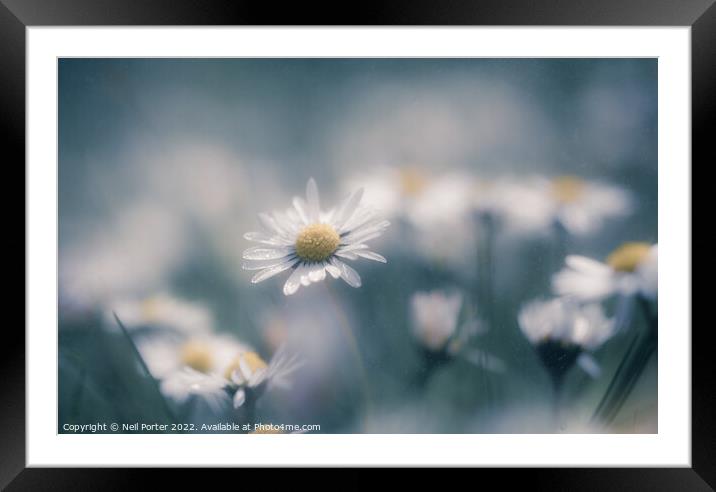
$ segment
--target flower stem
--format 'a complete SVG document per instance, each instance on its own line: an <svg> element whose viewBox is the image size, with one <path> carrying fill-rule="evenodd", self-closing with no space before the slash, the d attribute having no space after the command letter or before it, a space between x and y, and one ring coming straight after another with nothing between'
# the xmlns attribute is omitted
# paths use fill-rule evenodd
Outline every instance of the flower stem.
<svg viewBox="0 0 716 492"><path fill-rule="evenodd" d="M496 311L494 303L495 299L494 292L494 264L496 232L497 226L494 215L487 213L483 213L480 218L482 233L482 245L480 254L478 256L478 265L480 265L481 295L482 305L490 328L494 328L496 324Z"/></svg>
<svg viewBox="0 0 716 492"><path fill-rule="evenodd" d="M610 424L618 414L623 405L631 393L652 356L656 351L658 344L658 319L652 312L648 301L642 296L638 296L637 299L645 317L648 325L645 331L635 336L629 346L626 353L596 410L592 418L592 422L600 422L604 425Z"/></svg>
<svg viewBox="0 0 716 492"><path fill-rule="evenodd" d="M148 379L152 382L157 393L163 403L164 409L167 414L173 423L180 423L172 410L161 391L159 383L149 370L144 360L136 346L132 338L119 318L116 313L112 312L113 315L121 330L128 342L134 355Z"/></svg>

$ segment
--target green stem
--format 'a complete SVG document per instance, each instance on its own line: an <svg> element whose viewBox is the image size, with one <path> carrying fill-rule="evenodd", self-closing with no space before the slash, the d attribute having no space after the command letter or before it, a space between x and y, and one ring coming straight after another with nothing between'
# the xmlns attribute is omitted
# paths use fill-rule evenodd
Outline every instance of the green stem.
<svg viewBox="0 0 716 492"><path fill-rule="evenodd" d="M144 360L124 325L118 317L116 313L112 313L127 341L135 357L139 362L143 372L152 383L163 404L165 411L172 421L172 423L179 423L179 422L162 393L159 383L149 370Z"/></svg>
<svg viewBox="0 0 716 492"><path fill-rule="evenodd" d="M634 337L612 380L609 385L592 418L593 422L600 422L604 425L610 424L618 414L623 405L631 393L652 356L656 351L658 344L658 317L652 313L648 301L639 295L637 299L642 309L648 325L644 332Z"/></svg>

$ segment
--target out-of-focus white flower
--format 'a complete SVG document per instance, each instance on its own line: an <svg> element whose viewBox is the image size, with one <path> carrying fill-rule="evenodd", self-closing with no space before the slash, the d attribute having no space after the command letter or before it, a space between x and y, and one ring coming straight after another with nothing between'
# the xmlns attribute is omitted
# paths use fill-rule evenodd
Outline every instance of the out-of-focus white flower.
<svg viewBox="0 0 716 492"><path fill-rule="evenodd" d="M474 242L473 230L469 221L472 205L472 190L470 177L460 172L452 172L441 174L429 173L415 167L379 167L345 182L350 186L362 186L365 190L364 198L375 206L390 219L400 219L410 226L408 243L424 258L454 266L462 266L467 258L472 258L470 252ZM449 237L450 241L445 241L444 237Z"/></svg>
<svg viewBox="0 0 716 492"><path fill-rule="evenodd" d="M296 355L289 355L284 346L275 353L268 364L254 351L246 351L237 355L227 369L226 373L232 383L238 387L234 395L233 401L235 409L242 406L246 399L246 391L260 387L268 389L275 387L286 388L290 387L289 376L304 364Z"/></svg>
<svg viewBox="0 0 716 492"><path fill-rule="evenodd" d="M449 291L435 290L430 292L417 292L411 297L410 304L411 326L414 337L429 354L438 356L438 360L458 356L477 366L497 372L502 372L505 364L498 358L476 348L467 346L469 341L475 336L484 332L482 325L478 320L470 320L461 324L459 319L463 303L463 295L457 291Z"/></svg>
<svg viewBox="0 0 716 492"><path fill-rule="evenodd" d="M229 335L204 333L187 337L163 333L136 338L135 343L142 358L153 377L159 380L162 393L179 404L185 403L190 396L194 395L205 400L214 411L218 411L229 402L229 393L225 390L230 384L226 374L236 354L252 350L249 346L241 343Z"/></svg>
<svg viewBox="0 0 716 492"><path fill-rule="evenodd" d="M494 180L482 179L473 180L472 204L477 213L493 216L500 220L503 225L510 230L519 232L524 231L531 231L548 228L553 212L553 204L544 193L541 185L535 180L520 180L508 178L499 178Z"/></svg>
<svg viewBox="0 0 716 492"><path fill-rule="evenodd" d="M548 231L553 224L559 224L572 235L586 235L599 229L607 218L626 215L632 208L631 196L624 190L618 187L595 181L589 181L570 176L564 176L549 180L544 178L512 179L499 179L492 182L479 180L475 186L473 203L478 212L491 212L505 221L506 226L516 231Z"/></svg>
<svg viewBox="0 0 716 492"><path fill-rule="evenodd" d="M127 330L141 328L159 328L186 334L199 333L206 333L211 330L213 322L211 313L201 304L176 298L166 293L161 293L141 299L119 299L111 302L105 313L105 319L110 327L116 327L115 313Z"/></svg>
<svg viewBox="0 0 716 492"><path fill-rule="evenodd" d="M266 232L251 232L244 235L245 239L262 244L245 250L243 268L249 270L261 270L251 279L252 283L258 283L286 270L292 271L283 288L284 295L293 295L301 287L325 280L327 271L334 278L341 278L352 287L361 287L360 275L342 260L355 260L362 258L385 263L385 258L370 250L366 242L381 235L389 225L388 221L378 218L373 210L361 205L362 189L353 193L337 207L327 212L321 211L317 186L312 178L307 183L306 200L295 196L292 207L285 212L258 215Z"/></svg>
<svg viewBox="0 0 716 492"><path fill-rule="evenodd" d="M578 305L561 298L557 298L547 301L534 301L523 307L519 314L519 323L522 331L532 344L537 345L546 341L556 341L566 345L578 346L586 350L595 350L614 334L614 323L604 315L602 308L598 304Z"/></svg>
<svg viewBox="0 0 716 492"><path fill-rule="evenodd" d="M641 295L648 299L656 299L658 292L658 245L639 242L631 242L622 245L609 255L604 263L581 256L568 256L566 260L566 268L553 276L553 289L559 295L568 296L584 302L600 300L615 294L628 296Z"/></svg>
<svg viewBox="0 0 716 492"><path fill-rule="evenodd" d="M364 198L389 217L405 219L415 227L426 228L441 224L461 222L471 207L471 184L468 176L455 172L438 175L426 172L416 167L379 167L357 178L350 179L345 183L352 188L359 187L365 189Z"/></svg>
<svg viewBox="0 0 716 492"><path fill-rule="evenodd" d="M430 292L418 292L413 295L410 300L412 328L413 333L417 340L426 348L433 351L439 351L444 349L457 330L459 316L462 305L462 295L458 292L446 293L442 291L434 291Z"/></svg>
<svg viewBox="0 0 716 492"><path fill-rule="evenodd" d="M160 389L164 395L180 404L184 403L192 396L196 396L204 400L214 412L219 412L228 405L229 400L229 396L225 389L227 380L215 374L199 372L189 367L185 367L180 370L172 373L160 382Z"/></svg>
<svg viewBox="0 0 716 492"><path fill-rule="evenodd" d="M202 333L188 336L174 336L163 334L137 337L135 343L139 352L153 376L160 379L187 367L199 372L226 376L227 371L237 354L253 350L249 346L238 341L232 336L225 334Z"/></svg>
<svg viewBox="0 0 716 492"><path fill-rule="evenodd" d="M548 191L554 202L556 219L570 234L579 235L592 233L601 227L604 219L626 215L632 209L632 201L630 196L624 189L611 185L593 181L587 181L571 176L563 176L551 180L548 185Z"/></svg>
<svg viewBox="0 0 716 492"><path fill-rule="evenodd" d="M235 408L241 406L246 399L246 391L253 389L262 391L275 387L285 388L290 386L288 376L303 364L297 357L288 355L283 347L276 352L268 364L250 347L225 334L205 334L189 337L172 336L164 334L140 337L135 342L140 354L152 375L161 381L161 388L164 394L180 403L184 402L190 394L208 398L210 404L223 401L222 395L227 397L232 391Z"/></svg>
<svg viewBox="0 0 716 492"><path fill-rule="evenodd" d="M595 350L615 334L615 324L613 320L606 317L599 304L580 305L563 298L557 298L546 301L533 301L522 308L518 317L519 324L523 333L535 347L547 368L561 377L575 361L591 376L596 377L600 371L598 364L586 352Z"/></svg>

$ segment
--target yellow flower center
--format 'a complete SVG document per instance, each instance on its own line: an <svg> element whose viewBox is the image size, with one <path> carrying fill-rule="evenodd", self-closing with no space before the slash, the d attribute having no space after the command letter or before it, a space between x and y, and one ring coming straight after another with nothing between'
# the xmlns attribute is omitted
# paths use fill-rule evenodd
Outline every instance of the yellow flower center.
<svg viewBox="0 0 716 492"><path fill-rule="evenodd" d="M427 186L427 180L423 174L412 168L404 168L399 170L400 187L404 195L414 197L420 194Z"/></svg>
<svg viewBox="0 0 716 492"><path fill-rule="evenodd" d="M643 242L629 242L620 246L609 255L606 260L607 264L617 271L626 272L634 272L647 256L651 248L650 244Z"/></svg>
<svg viewBox="0 0 716 492"><path fill-rule="evenodd" d="M267 368L268 366L266 362L255 352L245 352L238 355L227 367L224 375L226 379L230 379L233 372L237 371L241 372L244 377L247 378L252 374L258 370ZM250 370L251 374L243 374L241 367L241 361L243 361Z"/></svg>
<svg viewBox="0 0 716 492"><path fill-rule="evenodd" d="M206 344L198 341L190 341L183 345L181 349L181 359L182 363L200 372L208 373L213 365L213 360L210 347Z"/></svg>
<svg viewBox="0 0 716 492"><path fill-rule="evenodd" d="M584 191L585 185L584 181L578 178L570 176L563 176L554 179L551 184L552 188L552 194L557 201L563 204L573 203L580 199Z"/></svg>
<svg viewBox="0 0 716 492"><path fill-rule="evenodd" d="M340 243L340 236L330 224L316 223L307 226L300 231L296 239L295 247L296 253L301 259L311 262L319 262L328 259L336 250Z"/></svg>

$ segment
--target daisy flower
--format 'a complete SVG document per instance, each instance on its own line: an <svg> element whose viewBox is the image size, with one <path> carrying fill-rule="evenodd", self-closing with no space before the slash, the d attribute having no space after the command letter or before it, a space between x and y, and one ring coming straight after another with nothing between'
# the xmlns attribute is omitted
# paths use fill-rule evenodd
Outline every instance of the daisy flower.
<svg viewBox="0 0 716 492"><path fill-rule="evenodd" d="M588 181L572 176L564 176L551 179L533 178L524 180L500 179L492 182L481 180L475 185L473 205L478 212L489 213L502 220L509 229L515 231L548 231L553 224L558 224L572 235L585 235L596 231L608 218L626 215L632 208L631 196L624 190L618 187L600 182Z"/></svg>
<svg viewBox="0 0 716 492"><path fill-rule="evenodd" d="M139 353L153 377L160 381L160 388L163 394L179 404L185 403L191 395L195 395L205 400L215 412L219 410L230 400L225 389L230 383L224 374L237 354L251 350L251 348L237 341L229 335L200 334L189 337L180 337L164 335L139 337L135 344Z"/></svg>
<svg viewBox="0 0 716 492"><path fill-rule="evenodd" d="M390 217L407 216L413 216L410 212L413 204L428 190L431 179L427 173L415 167L392 167L378 166L371 169L369 173L362 173L359 178L348 179L345 183L344 189L349 192L354 189L362 187L365 191L365 198L372 204Z"/></svg>
<svg viewBox="0 0 716 492"><path fill-rule="evenodd" d="M434 291L430 292L416 292L410 299L411 315L411 324L413 335L426 350L438 352L446 349L448 342L453 336L457 330L458 320L462 305L462 295L458 292L446 293L442 291Z"/></svg>
<svg viewBox="0 0 716 492"><path fill-rule="evenodd" d="M288 376L302 365L296 356L289 356L284 348L279 349L268 364L250 347L237 341L231 337L223 334L189 338L180 340L175 337L161 336L141 338L136 344L139 352L153 376L160 380L160 388L164 394L179 403L184 403L192 394L203 398L215 409L229 400L229 395L233 394L234 407L239 408L245 401L248 393L257 399L266 389L277 387L286 388L290 386Z"/></svg>
<svg viewBox="0 0 716 492"><path fill-rule="evenodd" d="M249 399L254 401L266 391L275 387L282 388L290 388L289 376L304 364L297 356L288 354L283 346L274 354L268 364L255 352L248 351L240 353L227 368L224 375L236 388L233 399L234 408L239 408Z"/></svg>
<svg viewBox="0 0 716 492"><path fill-rule="evenodd" d="M470 362L480 367L497 372L504 371L504 365L501 360L483 351L473 348L466 348L467 343L473 336L484 332L480 323L475 319L463 324L458 323L463 304L463 295L457 291L447 291L435 290L430 292L416 292L411 298L410 302L411 326L413 335L422 348L424 357L424 367L419 382L423 384L431 371L439 364L446 362L458 355Z"/></svg>
<svg viewBox="0 0 716 492"><path fill-rule="evenodd" d="M193 396L198 397L205 401L214 412L219 412L228 406L229 396L226 391L226 380L215 374L209 374L197 371L189 367L185 367L180 370L169 375L160 381L160 390L167 397L179 404L184 404Z"/></svg>
<svg viewBox="0 0 716 492"><path fill-rule="evenodd" d="M198 333L207 333L211 328L213 320L211 314L205 307L198 303L191 302L173 297L165 293L161 293L140 299L133 298L119 299L111 303L105 313L105 318L109 327L117 327L113 312L121 319L124 326L130 331L143 328L158 328L185 334Z"/></svg>
<svg viewBox="0 0 716 492"><path fill-rule="evenodd" d="M606 317L602 309L598 304L580 305L563 298L557 298L547 301L533 301L521 309L518 318L520 329L535 348L543 364L551 376L556 387L560 385L566 373L576 363L592 376L597 376L599 371L597 363L586 353L598 348L615 333L615 323Z"/></svg>
<svg viewBox="0 0 716 492"><path fill-rule="evenodd" d="M321 211L318 191L315 181L311 178L307 183L306 200L299 197L294 198L292 207L285 211L271 214L259 214L260 221L264 228L265 232L248 232L244 238L261 244L243 251L243 268L247 270L260 270L250 281L258 283L287 270L292 270L282 290L286 296L294 294L301 287L325 280L327 271L333 278L341 278L352 287L361 287L361 279L358 273L343 261L363 258L385 263L384 257L370 250L366 242L381 235L389 225L388 221L377 218L373 210L361 205L362 188L353 193L337 207L327 212Z"/></svg>
<svg viewBox="0 0 716 492"><path fill-rule="evenodd" d="M604 183L593 181L588 181L572 176L562 176L553 179L546 184L547 192L553 202L555 219L570 233L574 235L582 235L591 233L600 228L604 220L613 217L623 216L630 212L632 208L631 196L624 190L618 187Z"/></svg>
<svg viewBox="0 0 716 492"><path fill-rule="evenodd" d="M464 267L474 242L474 231L465 225L471 212L472 192L469 177L459 171L440 174L430 173L418 167L375 167L358 179L349 179L346 183L345 188L363 187L365 191L365 199L386 214L387 218L399 220L399 225L406 228L400 234L409 234L409 241L396 242L395 246L403 247L407 244L418 254L429 261L456 268ZM446 236L452 237L451 241L443 241Z"/></svg>
<svg viewBox="0 0 716 492"><path fill-rule="evenodd" d="M650 300L655 300L658 293L658 245L641 242L629 242L620 246L607 257L605 263L581 256L571 255L566 258L566 267L553 277L553 289L558 295L569 296L584 302L598 301L616 294L620 294L628 297L639 295Z"/></svg>
<svg viewBox="0 0 716 492"><path fill-rule="evenodd" d="M135 344L139 352L153 376L160 379L186 368L202 373L223 375L235 358L236 354L252 350L249 346L238 341L229 335L221 334L200 334L187 337L163 336L151 336L137 337Z"/></svg>

